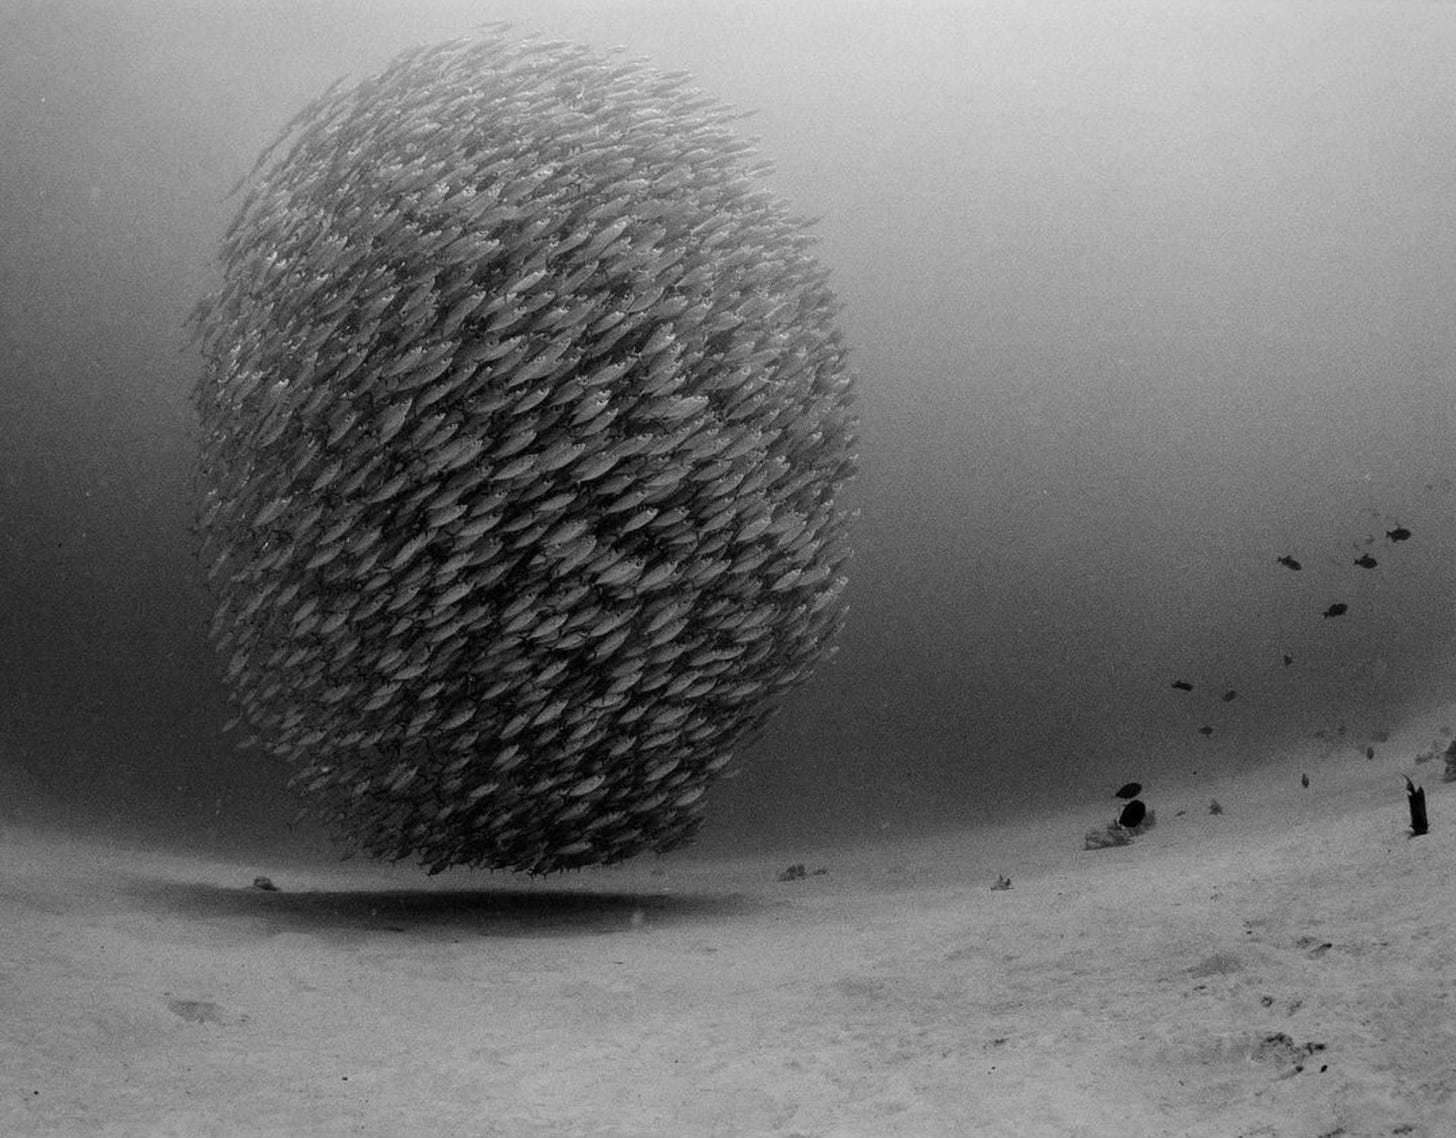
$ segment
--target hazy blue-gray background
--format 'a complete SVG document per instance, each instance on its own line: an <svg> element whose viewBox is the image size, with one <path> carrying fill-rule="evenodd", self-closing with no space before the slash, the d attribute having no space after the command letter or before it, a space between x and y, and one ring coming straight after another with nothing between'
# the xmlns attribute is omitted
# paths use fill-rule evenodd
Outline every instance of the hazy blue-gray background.
<svg viewBox="0 0 1456 1138"><path fill-rule="evenodd" d="M279 832L289 813L280 771L229 753L217 730L226 715L187 534L193 429L187 394L198 365L178 326L211 277L210 255L236 204L223 195L287 118L339 74L377 70L395 51L496 18L603 47L622 44L758 115L745 125L779 167L769 182L820 223L861 380L862 439L851 619L838 656L792 699L715 799L705 845L865 836L1102 796L1128 776L1150 782L1227 769L1298 737L1348 724L1352 743L1443 689L1451 672L1456 356L1456 8L1412 3L847 3L83 2L0 0L0 793L63 826L99 819L221 841ZM1367 572L1350 564L1367 535L1381 566ZM1382 535L1399 521L1415 535L1397 547ZM1299 575L1274 564L1287 551L1305 562ZM1319 614L1337 599L1351 611L1335 621Z"/></svg>

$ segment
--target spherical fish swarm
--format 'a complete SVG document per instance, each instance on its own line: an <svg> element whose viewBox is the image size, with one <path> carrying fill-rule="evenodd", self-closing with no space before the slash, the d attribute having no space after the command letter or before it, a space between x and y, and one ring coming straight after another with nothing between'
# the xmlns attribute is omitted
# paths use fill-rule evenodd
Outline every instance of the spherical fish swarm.
<svg viewBox="0 0 1456 1138"><path fill-rule="evenodd" d="M852 387L832 294L803 221L756 181L751 146L727 126L737 115L674 75L567 43L509 39L499 32L407 52L355 87L331 89L300 113L260 157L243 204L220 246L223 285L193 313L205 367L194 394L202 429L198 534L216 606L210 629L246 739L288 765L306 807L356 847L383 858L544 872L678 847L700 827L706 787L827 649L844 616L845 515L834 496L854 471Z"/></svg>

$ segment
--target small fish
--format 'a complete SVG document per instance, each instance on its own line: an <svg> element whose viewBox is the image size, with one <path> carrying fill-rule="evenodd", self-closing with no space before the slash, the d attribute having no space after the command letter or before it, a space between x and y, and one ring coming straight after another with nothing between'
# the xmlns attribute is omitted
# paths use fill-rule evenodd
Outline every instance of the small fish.
<svg viewBox="0 0 1456 1138"><path fill-rule="evenodd" d="M1221 700L1224 702L1231 702L1237 698L1237 690L1230 689L1221 696Z"/></svg>
<svg viewBox="0 0 1456 1138"><path fill-rule="evenodd" d="M1367 552L1354 560L1353 564L1366 569L1370 569L1374 568L1378 565L1378 561Z"/></svg>
<svg viewBox="0 0 1456 1138"><path fill-rule="evenodd" d="M1198 728L1198 733L1206 737L1213 735L1213 728L1207 724Z"/></svg>
<svg viewBox="0 0 1456 1138"><path fill-rule="evenodd" d="M1293 657L1289 654L1286 653L1282 655L1282 660L1283 666L1288 667L1293 663Z"/></svg>
<svg viewBox="0 0 1456 1138"><path fill-rule="evenodd" d="M1322 614L1326 618L1331 618L1340 616L1344 614L1348 611L1348 606L1344 603L1337 602L1330 605Z"/></svg>
<svg viewBox="0 0 1456 1138"><path fill-rule="evenodd" d="M1277 563L1293 571L1300 571L1302 567L1301 563L1292 556L1287 554L1277 558Z"/></svg>
<svg viewBox="0 0 1456 1138"><path fill-rule="evenodd" d="M1412 536L1409 529L1398 524L1396 527L1390 530L1386 531L1386 536L1390 542L1395 543L1407 540Z"/></svg>
<svg viewBox="0 0 1456 1138"><path fill-rule="evenodd" d="M1311 783L1307 773L1302 773L1301 778L1301 783L1302 787L1307 789Z"/></svg>
<svg viewBox="0 0 1456 1138"><path fill-rule="evenodd" d="M1365 753L1367 760L1373 760L1375 754L1375 750L1373 746L1367 746Z"/></svg>
<svg viewBox="0 0 1456 1138"><path fill-rule="evenodd" d="M1125 784L1114 792L1114 797L1126 800L1132 799L1141 793L1142 787L1141 783L1133 781Z"/></svg>
<svg viewBox="0 0 1456 1138"><path fill-rule="evenodd" d="M1186 681L1180 680L1176 680L1171 684L1171 688L1182 691L1193 691L1193 685Z"/></svg>

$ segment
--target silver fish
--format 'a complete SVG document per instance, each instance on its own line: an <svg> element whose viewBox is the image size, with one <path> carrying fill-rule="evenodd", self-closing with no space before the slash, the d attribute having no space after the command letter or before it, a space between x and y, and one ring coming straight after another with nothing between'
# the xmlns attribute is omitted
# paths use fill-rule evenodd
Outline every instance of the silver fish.
<svg viewBox="0 0 1456 1138"><path fill-rule="evenodd" d="M473 36L408 51L354 88L339 84L302 110L260 158L220 249L223 285L188 318L205 364L194 395L202 429L198 531L217 605L207 631L222 657L240 732L286 766L313 813L373 856L541 872L668 849L692 837L708 786L785 691L801 682L843 621L847 518L831 501L854 472L853 384L824 271L811 260L803 222L756 180L752 143L733 134L734 114L675 75L557 41L515 39L493 24Z"/></svg>

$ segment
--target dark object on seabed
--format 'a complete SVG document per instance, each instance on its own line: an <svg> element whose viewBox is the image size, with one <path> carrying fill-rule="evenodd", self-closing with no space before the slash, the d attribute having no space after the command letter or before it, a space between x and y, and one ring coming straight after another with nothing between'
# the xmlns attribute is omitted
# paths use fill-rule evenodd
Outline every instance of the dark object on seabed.
<svg viewBox="0 0 1456 1138"><path fill-rule="evenodd" d="M1223 808L1217 799L1211 799L1208 809L1209 815L1220 815L1224 812Z"/></svg>
<svg viewBox="0 0 1456 1138"><path fill-rule="evenodd" d="M1193 691L1193 685L1189 682L1182 680L1174 680L1171 685L1172 688L1182 691Z"/></svg>
<svg viewBox="0 0 1456 1138"><path fill-rule="evenodd" d="M1300 571L1302 567L1300 562L1291 556L1286 554L1277 558L1276 562L1293 571Z"/></svg>
<svg viewBox="0 0 1456 1138"><path fill-rule="evenodd" d="M991 886L991 891L1006 891L1012 889L1012 883L1010 878L999 874L996 883Z"/></svg>
<svg viewBox="0 0 1456 1138"><path fill-rule="evenodd" d="M1330 605L1322 614L1326 619L1340 616L1346 613L1348 609L1347 603L1337 602Z"/></svg>
<svg viewBox="0 0 1456 1138"><path fill-rule="evenodd" d="M254 878L252 884L253 888L267 892L275 892L280 891L279 887L272 882L270 878L261 875Z"/></svg>
<svg viewBox="0 0 1456 1138"><path fill-rule="evenodd" d="M1134 798L1141 792L1142 788L1141 783L1133 781L1125 784L1114 792L1114 796L1121 799L1130 799Z"/></svg>
<svg viewBox="0 0 1456 1138"><path fill-rule="evenodd" d="M1426 810L1424 789L1416 787L1408 776L1404 776L1407 786L1408 799L1411 821L1411 836L1420 836L1428 833L1428 822Z"/></svg>
<svg viewBox="0 0 1456 1138"><path fill-rule="evenodd" d="M1302 787L1307 789L1311 783L1307 773L1302 773L1301 778L1301 783Z"/></svg>
<svg viewBox="0 0 1456 1138"><path fill-rule="evenodd" d="M1127 829L1136 829L1143 821L1147 813L1147 809L1144 803L1135 799L1125 805L1119 815L1118 824Z"/></svg>

